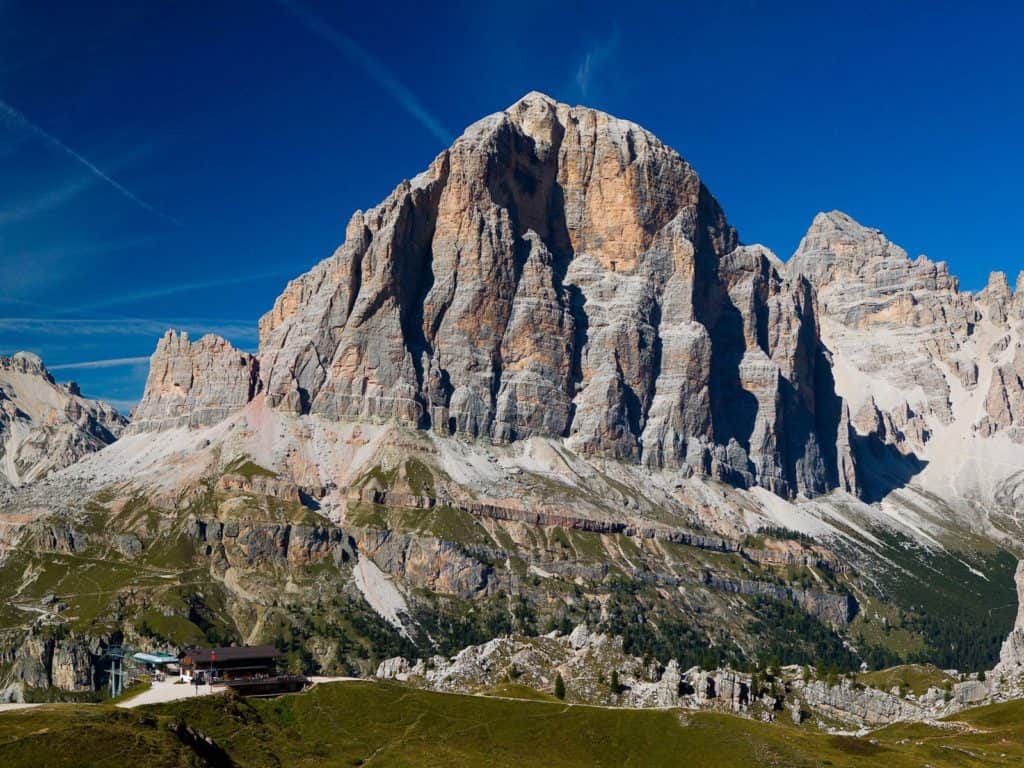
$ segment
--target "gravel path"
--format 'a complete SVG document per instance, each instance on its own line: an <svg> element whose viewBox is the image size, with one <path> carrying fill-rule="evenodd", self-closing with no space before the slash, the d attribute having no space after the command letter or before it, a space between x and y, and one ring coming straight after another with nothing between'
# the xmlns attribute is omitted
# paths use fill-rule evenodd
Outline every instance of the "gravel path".
<svg viewBox="0 0 1024 768"><path fill-rule="evenodd" d="M222 687L214 688L208 685L195 686L183 683L178 683L172 680L166 680L162 682L153 682L151 688L127 700L116 704L121 708L133 708L150 704L162 703L187 698L221 693L226 689Z"/></svg>
<svg viewBox="0 0 1024 768"><path fill-rule="evenodd" d="M10 711L32 708L39 706L39 704L31 703L0 703L0 713Z"/></svg>

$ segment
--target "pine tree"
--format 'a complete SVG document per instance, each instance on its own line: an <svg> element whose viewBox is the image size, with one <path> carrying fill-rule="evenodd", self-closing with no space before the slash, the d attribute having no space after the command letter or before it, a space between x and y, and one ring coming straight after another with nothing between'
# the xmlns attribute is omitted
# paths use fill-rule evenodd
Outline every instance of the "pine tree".
<svg viewBox="0 0 1024 768"><path fill-rule="evenodd" d="M561 700L564 700L566 693L565 683L561 673L558 673L556 677L554 689L554 693L557 698Z"/></svg>

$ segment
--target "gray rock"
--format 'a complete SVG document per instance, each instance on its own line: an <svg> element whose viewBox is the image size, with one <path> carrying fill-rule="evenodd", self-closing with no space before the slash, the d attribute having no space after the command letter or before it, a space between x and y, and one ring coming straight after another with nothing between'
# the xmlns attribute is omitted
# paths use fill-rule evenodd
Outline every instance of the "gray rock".
<svg viewBox="0 0 1024 768"><path fill-rule="evenodd" d="M219 336L207 335L191 343L187 333L177 334L169 330L160 340L150 362L150 370L142 400L134 411L129 433L151 432L178 427L200 427L215 424L245 406L256 393L259 381L259 364L254 356L237 350Z"/></svg>
<svg viewBox="0 0 1024 768"><path fill-rule="evenodd" d="M827 365L819 347L813 295L806 280L786 280L777 257L761 247L738 247L736 234L689 164L642 128L596 111L557 103L542 94L530 94L505 111L474 124L418 178L401 184L381 205L352 217L344 244L327 260L291 283L260 323L260 370L269 403L279 409L340 419L389 420L461 436L507 442L537 435L563 438L578 452L710 473L743 485L761 484L782 495L814 495L839 486L852 487L853 457L837 428L843 408L819 368Z"/></svg>
<svg viewBox="0 0 1024 768"><path fill-rule="evenodd" d="M105 402L83 398L77 387L64 387L57 384L38 356L23 351L8 357L0 357L0 479L15 485L34 482L54 471L65 467L113 442L124 430L127 421Z"/></svg>

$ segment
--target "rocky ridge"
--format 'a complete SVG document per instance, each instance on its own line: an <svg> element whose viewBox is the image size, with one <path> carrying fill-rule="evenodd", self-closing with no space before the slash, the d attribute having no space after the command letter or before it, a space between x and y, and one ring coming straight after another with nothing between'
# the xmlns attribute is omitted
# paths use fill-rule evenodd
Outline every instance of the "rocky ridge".
<svg viewBox="0 0 1024 768"><path fill-rule="evenodd" d="M874 501L920 474L916 481L947 496L951 477L965 498L992 501L1015 491L1014 467L1024 466L1020 421L1024 412L1024 323L1024 294L1012 291L1004 273L993 273L985 289L975 294L961 290L944 262L933 262L923 255L913 260L879 231L862 225L839 211L819 214L785 268L789 277L804 276L814 285L820 310L821 339L831 354L838 393L849 402L864 475L872 486L868 498ZM1024 272L1016 283L1024 287Z"/></svg>
<svg viewBox="0 0 1024 768"><path fill-rule="evenodd" d="M209 334L192 343L187 333L168 331L160 340L151 359L144 397L133 412L129 434L158 431L178 427L196 428L216 424L246 405L257 392L259 365L254 356L237 350L225 339Z"/></svg>
<svg viewBox="0 0 1024 768"><path fill-rule="evenodd" d="M674 660L664 664L633 657L623 651L621 639L593 632L582 624L566 635L552 634L538 638L506 637L464 649L451 658L436 656L414 662L400 657L383 660L376 670L377 678L396 680L438 691L465 693L500 692L503 684L512 683L541 691L552 691L556 675L564 679L568 701L636 708L676 707L725 711L771 720L785 716L797 725L812 718L827 728L837 723L847 728L868 729L906 721L933 721L997 698L1002 690L984 681L969 679L951 684L947 689L932 686L919 695L897 690L887 691L857 683L846 676L837 682L816 677L814 671L792 666L752 674L725 668L706 670L696 667L682 671Z"/></svg>
<svg viewBox="0 0 1024 768"><path fill-rule="evenodd" d="M820 346L812 290L806 279L786 279L780 260L764 248L741 246L716 201L682 157L637 125L534 93L472 126L422 174L398 187L381 205L352 217L344 243L333 256L291 283L260 323L259 364L226 348L190 347L170 336L161 341L133 432L182 424L202 425L237 408L262 388L270 406L294 414L316 414L339 420L388 421L462 438L506 443L536 436L562 439L574 452L713 476L741 486L760 485L782 495L817 495L836 487L855 490L856 480L844 409L835 395ZM231 368L209 364L221 354L237 357Z"/></svg>
<svg viewBox="0 0 1024 768"><path fill-rule="evenodd" d="M76 384L61 385L56 382L39 357L31 353L19 352L8 358L0 357L0 480L16 485L40 479L51 472L73 464L81 458L110 444L122 433L127 421L105 402L83 398Z"/></svg>

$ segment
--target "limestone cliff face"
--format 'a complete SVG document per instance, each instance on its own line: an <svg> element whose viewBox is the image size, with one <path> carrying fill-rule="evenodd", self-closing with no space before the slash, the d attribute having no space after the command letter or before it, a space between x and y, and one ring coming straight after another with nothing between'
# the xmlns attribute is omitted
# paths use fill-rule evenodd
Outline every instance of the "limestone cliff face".
<svg viewBox="0 0 1024 768"><path fill-rule="evenodd" d="M959 442L975 434L983 438L1000 434L1024 443L1024 293L1024 272L1018 279L1015 293L1003 273L993 273L985 289L975 295L961 290L943 262L935 263L922 256L912 260L903 249L888 241L879 231L861 225L842 212L819 213L786 268L790 278L806 277L817 290L823 341L836 357L836 371L840 392L851 399L859 433L895 447L902 453L930 454L927 445L934 436L941 437L940 443Z"/></svg>
<svg viewBox="0 0 1024 768"><path fill-rule="evenodd" d="M979 430L985 437L1002 431L1018 442L1024 442L1024 343L1016 341L1006 361L996 366L993 372L985 400L985 415L979 425Z"/></svg>
<svg viewBox="0 0 1024 768"><path fill-rule="evenodd" d="M152 357L144 397L134 411L129 433L156 431L177 427L200 427L215 424L247 404L257 391L259 366L255 356L236 350L227 340L209 334L191 343L187 334L169 331L160 340Z"/></svg>
<svg viewBox="0 0 1024 768"><path fill-rule="evenodd" d="M65 386L58 384L35 354L20 352L8 358L0 357L0 479L16 485L33 481L66 466L114 441L124 428L127 421L106 403L82 397L74 382Z"/></svg>
<svg viewBox="0 0 1024 768"><path fill-rule="evenodd" d="M929 411L945 421L951 420L949 388L941 365L958 350L979 318L970 294L961 294L945 263L935 263L922 256L912 261L904 250L889 241L877 230L864 227L845 214L836 211L818 214L788 265L789 274L807 277L817 289L820 308L826 323L826 345L841 348L864 375L882 377L901 390L922 389Z"/></svg>
<svg viewBox="0 0 1024 768"><path fill-rule="evenodd" d="M735 232L697 174L677 153L634 124L532 93L506 110L474 124L420 176L399 186L381 205L352 217L344 244L328 259L290 284L260 324L260 376L271 406L346 420L390 420L448 435L508 442L535 435L562 438L579 453L707 473L741 485L759 484L785 495L856 487L845 421L818 338L814 296L807 280L785 278L780 262L765 248L739 246Z"/></svg>

